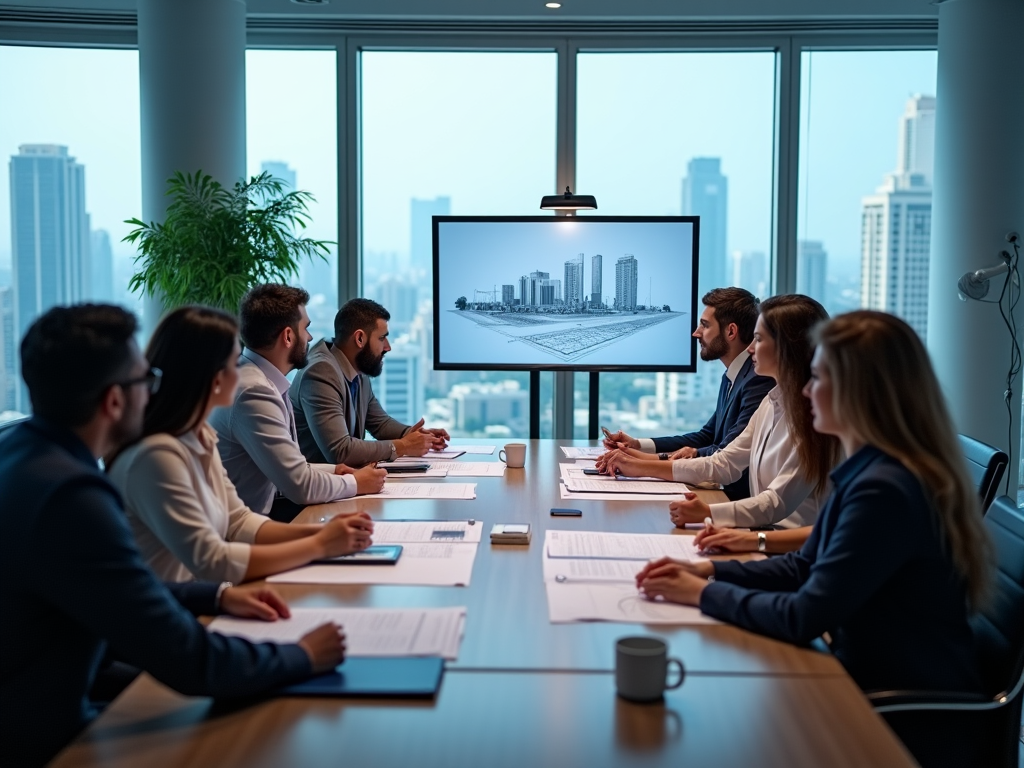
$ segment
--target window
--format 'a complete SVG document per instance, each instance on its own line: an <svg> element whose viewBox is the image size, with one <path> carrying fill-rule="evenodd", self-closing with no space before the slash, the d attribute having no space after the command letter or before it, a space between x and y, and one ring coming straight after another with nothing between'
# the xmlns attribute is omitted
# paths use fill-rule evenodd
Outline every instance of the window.
<svg viewBox="0 0 1024 768"><path fill-rule="evenodd" d="M722 285L740 285L763 297L771 292L771 234L775 89L775 54L770 52L716 53L586 53L578 55L577 190L598 197L599 213L613 215L701 215L698 294ZM599 420L611 429L620 428L637 436L675 434L700 428L715 408L723 367L717 362L699 363L697 374L601 374ZM586 437L586 419L576 416L576 437ZM577 386L577 404L585 395L586 389ZM645 295L656 286L641 286Z"/></svg>
<svg viewBox="0 0 1024 768"><path fill-rule="evenodd" d="M392 347L374 391L392 415L411 424L424 414L431 425L446 427L455 436L527 437L529 424L529 378L527 373L433 371L432 260L432 215L536 215L540 196L554 190L555 168L557 63L555 53L453 52L364 52L361 56L361 91L362 267L363 295L377 300L389 309ZM397 359L404 360L403 386L392 385Z"/></svg>
<svg viewBox="0 0 1024 768"><path fill-rule="evenodd" d="M127 292L135 252L121 241L131 228L123 220L142 215L140 155L138 56L137 51L0 46L0 103L4 114L0 124L0 383L0 421L30 411L27 395L19 376L18 345L27 328L42 313L55 305L89 300L119 303L140 314L141 298Z"/></svg>
<svg viewBox="0 0 1024 768"><path fill-rule="evenodd" d="M820 300L832 314L863 307L887 310L903 317L924 337L926 332L937 55L935 51L811 51L802 54L798 226L798 290Z"/></svg>
<svg viewBox="0 0 1024 768"><path fill-rule="evenodd" d="M247 172L250 177L267 171L287 182L289 188L311 192L316 199L308 205L311 221L303 236L334 242L338 241L337 116L336 51L300 50L248 50L246 54ZM338 306L338 271L337 246L333 244L327 260L305 261L295 282L312 295L307 310L311 320L310 331L315 340L333 337L333 322Z"/></svg>

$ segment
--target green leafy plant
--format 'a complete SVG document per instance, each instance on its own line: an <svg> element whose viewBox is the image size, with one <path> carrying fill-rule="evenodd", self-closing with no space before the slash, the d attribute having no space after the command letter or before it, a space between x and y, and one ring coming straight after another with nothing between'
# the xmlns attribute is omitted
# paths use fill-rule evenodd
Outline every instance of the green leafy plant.
<svg viewBox="0 0 1024 768"><path fill-rule="evenodd" d="M308 191L285 192L285 183L268 173L238 181L230 191L201 170L193 174L176 173L168 182L168 195L174 198L162 223L146 223L136 218L125 221L136 227L123 240L137 246L136 271L129 284L129 290L160 297L168 308L189 304L206 304L236 313L242 296L251 286L266 282L285 282L296 275L302 258L326 258L331 241L321 241L297 236L309 223L308 203L315 199Z"/></svg>

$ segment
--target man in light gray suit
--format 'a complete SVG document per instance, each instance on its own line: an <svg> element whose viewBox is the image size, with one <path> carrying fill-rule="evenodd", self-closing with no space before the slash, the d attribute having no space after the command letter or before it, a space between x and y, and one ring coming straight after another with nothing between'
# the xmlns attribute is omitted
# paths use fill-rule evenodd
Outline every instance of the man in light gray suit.
<svg viewBox="0 0 1024 768"><path fill-rule="evenodd" d="M390 417L373 395L370 378L381 375L384 355L391 349L388 339L390 314L382 305L368 299L356 298L346 303L335 316L335 338L331 343L323 339L311 348L307 367L298 373L289 393L295 413L299 444L306 459L311 462L332 462L359 465L369 462L393 460L401 456L422 456L432 449L443 449L450 438L444 429L424 429L422 418L416 425L405 425ZM364 440L366 431L374 437L375 441Z"/></svg>
<svg viewBox="0 0 1024 768"><path fill-rule="evenodd" d="M304 289L278 284L264 284L252 288L242 300L240 308L240 335L246 347L238 366L239 383L232 407L215 409L208 420L218 434L218 447L224 467L239 496L249 508L288 523L305 505L326 502L381 490L386 472L371 466L355 470L340 462L308 463L298 445L295 416L288 395L290 384L285 374L305 366L311 337L308 331L309 320L305 306L310 297Z"/></svg>

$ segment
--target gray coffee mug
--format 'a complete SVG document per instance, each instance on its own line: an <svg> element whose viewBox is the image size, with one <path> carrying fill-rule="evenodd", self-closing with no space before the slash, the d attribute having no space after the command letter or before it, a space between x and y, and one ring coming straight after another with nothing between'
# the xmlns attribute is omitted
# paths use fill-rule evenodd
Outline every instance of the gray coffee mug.
<svg viewBox="0 0 1024 768"><path fill-rule="evenodd" d="M667 657L668 645L659 638L638 636L620 638L616 643L616 663L615 667L616 689L619 696L630 701L639 702L660 701L665 690L679 688L685 679L685 668L680 660ZM673 684L668 684L668 670L671 663L678 667L679 679Z"/></svg>

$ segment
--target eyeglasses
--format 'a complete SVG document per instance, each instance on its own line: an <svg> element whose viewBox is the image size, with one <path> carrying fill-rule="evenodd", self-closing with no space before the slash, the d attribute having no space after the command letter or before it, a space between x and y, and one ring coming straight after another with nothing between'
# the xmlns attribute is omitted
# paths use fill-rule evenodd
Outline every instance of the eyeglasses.
<svg viewBox="0 0 1024 768"><path fill-rule="evenodd" d="M133 379L114 383L119 387L126 388L139 384L146 384L149 394L152 395L156 394L159 390L163 374L162 370L158 368L150 368L144 376Z"/></svg>

